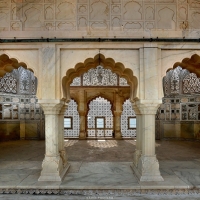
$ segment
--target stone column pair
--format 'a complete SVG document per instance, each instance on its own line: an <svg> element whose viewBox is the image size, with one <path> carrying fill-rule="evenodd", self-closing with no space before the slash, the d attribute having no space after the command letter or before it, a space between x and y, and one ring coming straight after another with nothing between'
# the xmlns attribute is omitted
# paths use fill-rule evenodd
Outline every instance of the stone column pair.
<svg viewBox="0 0 200 200"><path fill-rule="evenodd" d="M141 100L133 103L133 107L136 113L137 125L137 136L136 149L134 153L134 159L132 167L136 175L140 181L163 181L163 179L161 175L160 174L159 167L159 163L156 157L155 150L155 115L160 103L158 100Z"/></svg>
<svg viewBox="0 0 200 200"><path fill-rule="evenodd" d="M66 153L64 147L64 113L67 107L67 106L64 100L55 100L48 99L44 100L40 100L39 102L43 109L45 116L45 148L46 146L45 153L45 157L42 164L42 169L41 174L39 178L39 181L61 181L62 179L69 167L69 165L67 162Z"/></svg>

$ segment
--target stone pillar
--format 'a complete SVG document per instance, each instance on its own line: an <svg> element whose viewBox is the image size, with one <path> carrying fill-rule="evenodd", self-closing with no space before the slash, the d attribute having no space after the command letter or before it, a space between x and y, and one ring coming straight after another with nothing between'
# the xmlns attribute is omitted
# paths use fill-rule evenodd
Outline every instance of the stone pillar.
<svg viewBox="0 0 200 200"><path fill-rule="evenodd" d="M25 121L24 120L20 120L20 138L21 140L25 139L25 131L26 133L25 125Z"/></svg>
<svg viewBox="0 0 200 200"><path fill-rule="evenodd" d="M45 157L42 164L42 169L41 174L38 180L41 181L61 181L62 179L69 167L69 163L68 166L63 158L63 153L64 149L62 145L61 139L61 135L63 135L63 134L61 130L63 129L58 127L61 125L61 111L64 105L65 105L64 101L48 99L44 100L39 100L39 102L42 107L44 111L45 117L45 144L46 148L45 153Z"/></svg>
<svg viewBox="0 0 200 200"><path fill-rule="evenodd" d="M142 152L142 133L141 135L142 131L142 116L140 112L140 111L137 106L136 107L134 103L133 102L132 106L136 115L136 148L134 153L134 157L132 158L134 158L133 162L136 167L138 166L138 161L141 156Z"/></svg>
<svg viewBox="0 0 200 200"><path fill-rule="evenodd" d="M86 139L86 110L85 112L86 108L85 95L84 91L79 91L78 107L78 110L80 118L80 132L79 139Z"/></svg>
<svg viewBox="0 0 200 200"><path fill-rule="evenodd" d="M79 111L80 119L80 132L79 139L86 139L86 115L85 117L86 113L87 112L81 111Z"/></svg>
<svg viewBox="0 0 200 200"><path fill-rule="evenodd" d="M121 129L121 115L122 111L114 111L114 128L115 132L114 130L115 134L115 139L121 139L122 138Z"/></svg>
<svg viewBox="0 0 200 200"><path fill-rule="evenodd" d="M138 136L140 141L143 141L138 145L140 146L141 144L141 155L139 158L135 158L132 166L134 171L136 175L140 181L163 181L163 179L161 175L160 174L159 167L159 163L156 157L155 152L155 115L160 103L160 101L156 100L142 100L144 101L136 102L135 105L138 109L142 115L139 117L139 121L137 125L139 125L139 129L137 133L141 135L139 136Z"/></svg>
<svg viewBox="0 0 200 200"><path fill-rule="evenodd" d="M115 109L114 114L114 127L115 139L122 139L121 128L121 121L122 107L122 103L121 99L123 95L119 92L121 91L119 91L115 93L115 100L114 105Z"/></svg>
<svg viewBox="0 0 200 200"><path fill-rule="evenodd" d="M60 112L59 115L59 128L58 126L59 130L59 152L63 162L63 166L66 167L68 163L67 162L67 156L66 151L64 145L64 115L68 106L68 104L66 103L64 103L63 107L62 107Z"/></svg>

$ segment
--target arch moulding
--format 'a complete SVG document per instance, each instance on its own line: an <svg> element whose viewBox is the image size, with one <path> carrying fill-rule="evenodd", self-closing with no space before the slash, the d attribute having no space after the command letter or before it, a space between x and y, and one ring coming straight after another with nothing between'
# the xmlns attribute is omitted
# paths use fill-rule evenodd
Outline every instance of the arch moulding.
<svg viewBox="0 0 200 200"><path fill-rule="evenodd" d="M132 70L128 68L125 68L123 64L119 62L115 62L115 60L111 58L107 58L102 54L98 54L93 58L88 58L82 63L77 63L74 68L67 69L66 76L63 77L62 82L63 96L68 102L70 99L70 84L72 83L73 79L80 76L87 71L92 68L96 68L99 65L103 66L104 68L109 69L114 73L118 74L120 77L125 78L130 86L130 100L132 101L136 98L138 82L136 75L135 77Z"/></svg>

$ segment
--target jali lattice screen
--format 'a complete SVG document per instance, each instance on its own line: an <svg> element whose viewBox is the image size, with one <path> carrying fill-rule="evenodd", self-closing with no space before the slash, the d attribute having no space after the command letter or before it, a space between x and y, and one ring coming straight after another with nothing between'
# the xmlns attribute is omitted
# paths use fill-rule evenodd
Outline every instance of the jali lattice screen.
<svg viewBox="0 0 200 200"><path fill-rule="evenodd" d="M65 129L64 132L64 137L69 138L77 138L79 137L80 125L80 121L79 114L77 108L78 106L76 102L72 99L71 99L68 105L68 107L65 113L65 117L72 117L72 129Z"/></svg>
<svg viewBox="0 0 200 200"><path fill-rule="evenodd" d="M111 109L111 103L107 100L101 97L99 97L90 102L89 107L89 111L87 117L87 124L88 132L87 130L88 136L89 137L112 137L113 127L113 115ZM103 129L95 129L95 117L105 117L105 128Z"/></svg>
<svg viewBox="0 0 200 200"><path fill-rule="evenodd" d="M128 126L128 118L131 117L136 117L135 113L132 107L130 100L129 99L125 101L123 105L123 110L121 116L121 129L122 137L125 138L136 137L136 130L132 129L129 129Z"/></svg>

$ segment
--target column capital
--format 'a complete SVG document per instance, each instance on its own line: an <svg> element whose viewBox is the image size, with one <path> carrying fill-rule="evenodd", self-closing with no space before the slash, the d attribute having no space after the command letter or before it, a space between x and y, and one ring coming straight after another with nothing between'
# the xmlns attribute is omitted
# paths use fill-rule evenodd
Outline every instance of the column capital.
<svg viewBox="0 0 200 200"><path fill-rule="evenodd" d="M151 99L153 100L139 100L132 102L132 105L134 110L137 116L138 115L144 114L151 115L155 115L159 106L162 102L161 100L157 100Z"/></svg>
<svg viewBox="0 0 200 200"><path fill-rule="evenodd" d="M59 113L64 112L64 110L67 105L67 104L64 100L48 99L40 99L42 100L38 100L38 102L41 106L43 109L45 115L57 114L61 114ZM63 107L63 111L62 109Z"/></svg>

